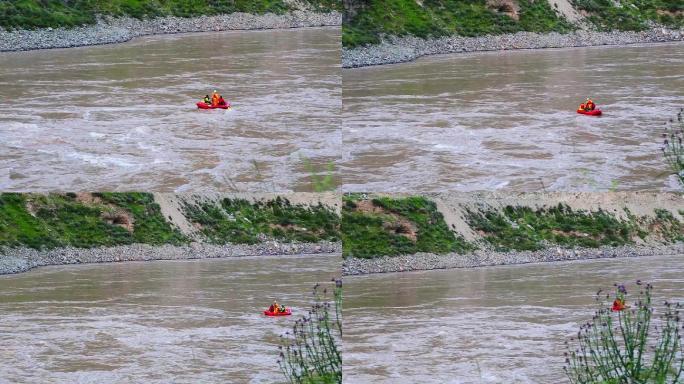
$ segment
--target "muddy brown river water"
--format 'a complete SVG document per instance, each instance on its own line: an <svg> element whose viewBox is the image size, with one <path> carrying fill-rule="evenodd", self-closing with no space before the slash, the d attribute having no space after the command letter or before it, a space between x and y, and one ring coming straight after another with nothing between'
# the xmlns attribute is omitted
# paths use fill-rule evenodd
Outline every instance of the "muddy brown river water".
<svg viewBox="0 0 684 384"><path fill-rule="evenodd" d="M684 302L684 255L493 267L387 274L347 278L344 302L344 383L568 383L563 371L565 340L577 332L580 323L591 318L595 304L594 297L599 288L612 289L612 283L626 283L628 290L634 290L637 279L654 283L657 305L664 299Z"/></svg>
<svg viewBox="0 0 684 384"><path fill-rule="evenodd" d="M442 189L473 190L501 189L518 191L553 190L668 190L677 188L676 180L669 176L660 149L662 127L684 104L684 43L620 47L601 47L498 52L433 56L404 64L343 70L343 159L341 169L346 191L433 191ZM589 95L605 113L600 118L577 115L575 109Z"/></svg>
<svg viewBox="0 0 684 384"><path fill-rule="evenodd" d="M250 257L237 259L145 262L91 265L48 267L13 276L0 276L0 383L198 383L241 382L248 383L281 382L283 378L277 365L279 335L290 329L294 322L311 304L311 288L318 282L327 282L339 274L339 255L310 255L289 257ZM262 312L274 298L293 308L294 316L268 319Z"/></svg>
<svg viewBox="0 0 684 384"><path fill-rule="evenodd" d="M321 170L340 157L340 131L341 89L339 28L204 33L146 37L115 45L0 54L0 189L7 191L88 190L107 190L204 191L208 190L261 191L311 190L310 172ZM235 106L232 110L197 110L195 103L216 88Z"/></svg>

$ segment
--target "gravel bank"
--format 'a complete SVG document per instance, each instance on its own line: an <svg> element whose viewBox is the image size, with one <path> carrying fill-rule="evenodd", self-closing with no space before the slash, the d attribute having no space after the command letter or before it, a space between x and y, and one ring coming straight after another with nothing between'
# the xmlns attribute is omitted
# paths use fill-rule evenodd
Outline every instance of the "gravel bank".
<svg viewBox="0 0 684 384"><path fill-rule="evenodd" d="M302 243L281 243L274 241L267 241L262 243L251 245L240 244L218 245L195 243L184 246L174 246L170 245L154 246L139 244L111 247L91 248L87 249L77 248L63 248L43 251L27 248L0 248L0 275L24 272L39 266L74 264L118 262L129 261L174 260L235 257L246 256L285 255L335 253L341 253L341 243L337 242Z"/></svg>
<svg viewBox="0 0 684 384"><path fill-rule="evenodd" d="M343 275L360 275L367 274L455 268L468 268L488 266L578 260L624 257L640 257L677 254L684 256L684 242L675 244L663 245L606 247L591 249L567 249L552 247L540 251L510 252L496 252L478 251L464 255L456 254L441 255L422 253L411 255L370 259L346 258L343 263Z"/></svg>
<svg viewBox="0 0 684 384"><path fill-rule="evenodd" d="M40 49L61 48L126 42L136 37L148 35L193 32L202 32L234 30L284 29L292 28L334 26L341 25L341 14L337 12L321 13L302 11L295 11L280 15L271 14L257 15L242 13L214 16L205 16L194 18L167 17L148 20L141 20L130 18L107 18L100 20L97 24L70 29L51 29L6 31L0 28L0 51L20 51Z"/></svg>
<svg viewBox="0 0 684 384"><path fill-rule="evenodd" d="M608 45L624 45L642 43L684 41L684 29L674 30L658 27L638 32L626 31L601 32L581 30L568 34L551 33L547 34L541 34L526 32L491 36L471 37L461 37L455 36L430 39L424 39L410 36L404 37L390 37L380 44L350 49L343 49L342 56L342 68L349 68L407 62L427 55L500 50L525 49L557 48Z"/></svg>

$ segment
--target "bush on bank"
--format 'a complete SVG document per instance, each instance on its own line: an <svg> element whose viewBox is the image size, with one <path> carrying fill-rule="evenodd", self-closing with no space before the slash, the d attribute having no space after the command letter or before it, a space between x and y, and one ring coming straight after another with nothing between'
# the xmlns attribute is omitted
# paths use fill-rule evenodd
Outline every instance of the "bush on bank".
<svg viewBox="0 0 684 384"><path fill-rule="evenodd" d="M257 14L271 13L280 14L290 11L292 7L282 0L73 0L69 1L59 0L15 0L0 2L0 26L9 29L19 28L28 29L54 27L70 27L95 23L97 15L118 16L128 16L140 19L168 16L189 17L208 15L228 14L238 12ZM333 10L341 10L341 2L337 0L303 0L312 10L325 12Z"/></svg>

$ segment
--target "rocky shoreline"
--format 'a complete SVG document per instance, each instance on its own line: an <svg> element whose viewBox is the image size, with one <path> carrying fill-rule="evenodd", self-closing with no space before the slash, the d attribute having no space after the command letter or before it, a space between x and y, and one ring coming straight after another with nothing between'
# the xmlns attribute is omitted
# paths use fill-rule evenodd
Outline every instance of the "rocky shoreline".
<svg viewBox="0 0 684 384"><path fill-rule="evenodd" d="M401 37L389 37L379 44L370 46L357 47L352 49L343 49L342 56L342 68L352 68L408 62L427 55L522 49L560 48L590 46L611 45L624 45L646 43L684 41L684 29L674 30L661 27L655 27L644 31L620 31L602 32L582 30L567 34L554 33L542 34L527 32L489 36L471 37L456 36L426 39L411 36Z"/></svg>
<svg viewBox="0 0 684 384"><path fill-rule="evenodd" d="M257 244L238 244L216 245L197 243L181 246L165 245L155 246L143 244L138 244L110 247L88 248L75 248L71 247L48 250L39 250L28 248L0 248L0 275L25 272L37 267L55 265L119 262L128 261L178 260L238 257L249 256L290 255L307 254L341 254L341 242L295 243L283 243L276 241L268 241Z"/></svg>
<svg viewBox="0 0 684 384"><path fill-rule="evenodd" d="M380 273L403 272L425 270L460 268L470 268L488 266L550 262L606 258L643 257L665 255L684 255L684 243L680 242L675 244L661 245L640 245L613 247L566 249L558 247L550 247L539 251L509 252L476 251L468 254L450 254L442 255L422 253L392 257L386 257L371 259L346 258L343 263L342 271L344 276Z"/></svg>
<svg viewBox="0 0 684 384"><path fill-rule="evenodd" d="M204 16L193 18L167 17L145 20L140 20L126 17L122 18L104 18L99 20L97 24L68 29L62 28L53 29L25 30L7 31L0 28L0 51L23 51L40 49L63 48L118 43L125 42L137 37L149 35L237 30L285 29L310 27L341 26L342 17L339 12L321 13L306 11L294 11L280 15L272 14L256 15L244 13L236 13L214 16Z"/></svg>

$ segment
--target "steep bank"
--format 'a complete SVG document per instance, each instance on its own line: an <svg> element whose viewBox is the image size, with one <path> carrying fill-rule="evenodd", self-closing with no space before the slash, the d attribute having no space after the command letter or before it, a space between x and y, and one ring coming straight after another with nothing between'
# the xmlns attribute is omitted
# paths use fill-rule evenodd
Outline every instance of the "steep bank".
<svg viewBox="0 0 684 384"><path fill-rule="evenodd" d="M684 24L684 4L679 0L479 0L475 1L447 0L435 2L409 0L367 1L346 0L343 24L343 68L406 62L425 55L495 50L554 48L602 45L616 45L672 41L681 41Z"/></svg>
<svg viewBox="0 0 684 384"><path fill-rule="evenodd" d="M226 1L204 0L77 0L22 0L0 2L0 26L9 29L24 29L74 27L96 23L98 17L130 17L138 19L150 19L169 16L184 17L210 16L232 14L237 12L259 15L270 13L279 14L296 11L327 12L342 11L342 6L339 0L236 0Z"/></svg>
<svg viewBox="0 0 684 384"><path fill-rule="evenodd" d="M394 64L411 61L421 57L430 55L504 50L558 48L613 45L624 45L648 43L679 42L684 41L684 29L670 29L662 27L657 27L641 31L613 31L605 32L597 31L579 30L564 34L555 32L547 33L520 32L511 34L491 35L474 37L452 36L433 38L421 38L413 36L395 37L388 37L378 44L362 46L349 49L344 47L342 54L342 68L352 68L376 65Z"/></svg>
<svg viewBox="0 0 684 384"><path fill-rule="evenodd" d="M171 16L148 19L139 19L128 17L106 18L99 19L96 24L67 28L45 28L33 30L20 29L11 31L0 29L0 51L20 51L56 48L64 48L125 42L137 37L152 35L194 32L212 32L234 30L253 30L337 26L341 25L341 14L336 11L325 13L298 10L280 14L270 13L259 15L238 12L224 15L206 16L187 18Z"/></svg>
<svg viewBox="0 0 684 384"><path fill-rule="evenodd" d="M345 274L358 274L540 262L587 259L606 257L626 257L684 253L684 198L679 194L656 193L544 193L522 194L472 193L445 193L420 196L377 195L350 194L345 196L342 220L343 253L345 257L343 268Z"/></svg>
<svg viewBox="0 0 684 384"><path fill-rule="evenodd" d="M250 195L244 194L186 195L130 193L27 194L0 193L0 274L21 272L39 266L47 265L138 260L183 259L256 255L290 254L339 252L339 204L334 194L296 194L288 195L260 194Z"/></svg>

